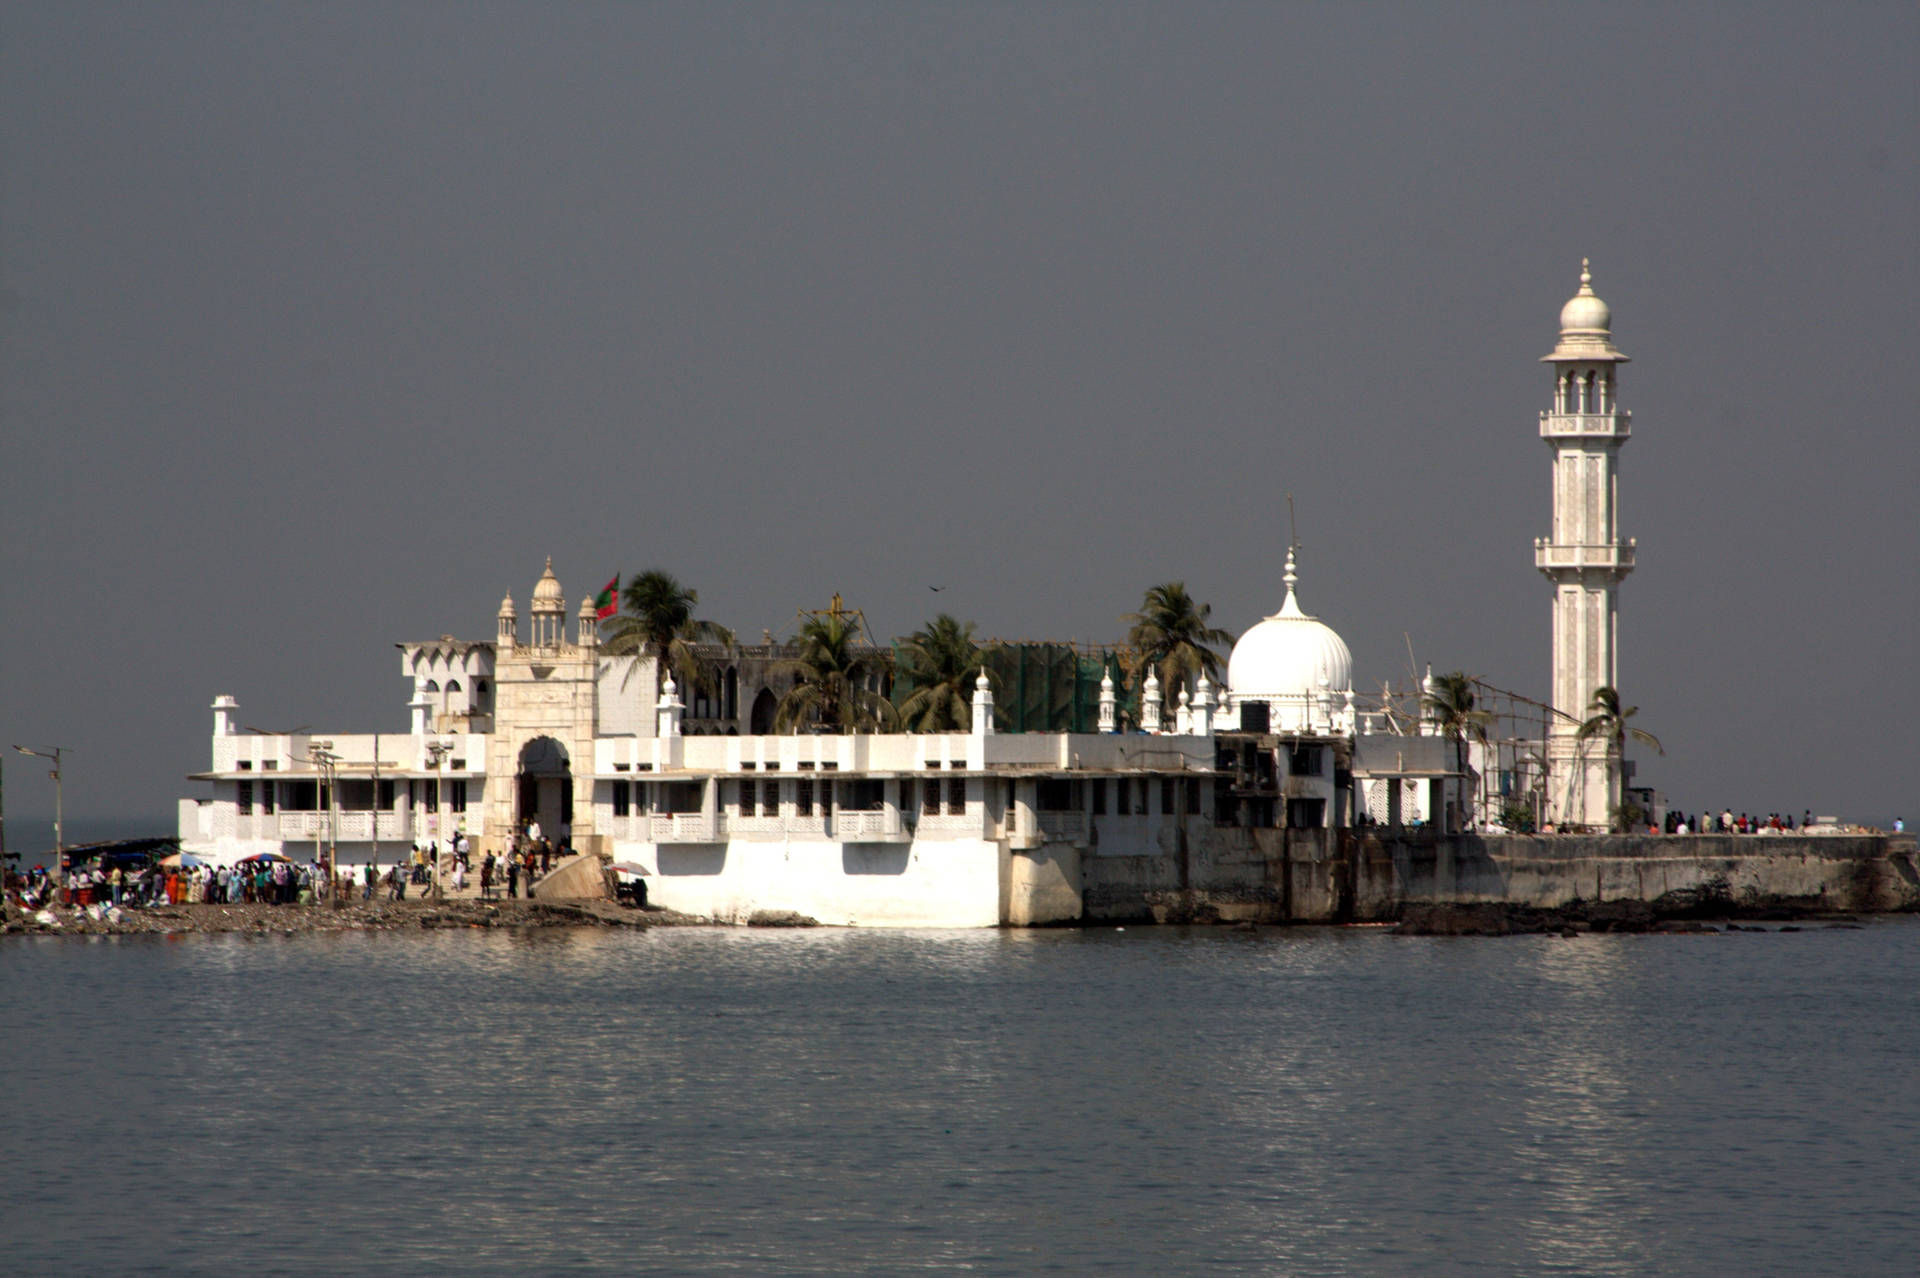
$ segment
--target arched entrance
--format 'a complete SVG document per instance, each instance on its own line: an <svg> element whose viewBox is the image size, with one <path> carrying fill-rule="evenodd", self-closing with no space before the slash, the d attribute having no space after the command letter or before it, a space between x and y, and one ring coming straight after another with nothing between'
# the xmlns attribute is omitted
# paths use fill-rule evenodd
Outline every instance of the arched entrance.
<svg viewBox="0 0 1920 1278"><path fill-rule="evenodd" d="M749 731L753 735L769 735L773 733L778 701L770 689L762 688L753 702L751 710Z"/></svg>
<svg viewBox="0 0 1920 1278"><path fill-rule="evenodd" d="M519 753L517 780L516 832L525 832L529 821L537 821L542 834L558 843L563 828L570 827L573 818L570 761L566 749L555 739L543 736L529 740Z"/></svg>

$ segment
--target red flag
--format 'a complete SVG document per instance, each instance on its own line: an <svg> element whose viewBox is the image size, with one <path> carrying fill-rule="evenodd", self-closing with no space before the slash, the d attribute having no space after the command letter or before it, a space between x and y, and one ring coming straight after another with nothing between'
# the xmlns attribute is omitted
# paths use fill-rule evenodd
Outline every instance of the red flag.
<svg viewBox="0 0 1920 1278"><path fill-rule="evenodd" d="M618 577L617 573L596 596L594 600L597 620L606 620L617 612Z"/></svg>

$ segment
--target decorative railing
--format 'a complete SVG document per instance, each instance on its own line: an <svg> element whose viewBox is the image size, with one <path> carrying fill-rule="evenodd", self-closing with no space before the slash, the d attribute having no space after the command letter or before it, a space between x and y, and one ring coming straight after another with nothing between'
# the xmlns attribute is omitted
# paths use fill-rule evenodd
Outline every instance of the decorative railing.
<svg viewBox="0 0 1920 1278"><path fill-rule="evenodd" d="M651 817L651 841L655 843L707 843L723 841L726 837L726 822L724 818L703 813L677 813L673 814L657 814Z"/></svg>
<svg viewBox="0 0 1920 1278"><path fill-rule="evenodd" d="M864 836L877 836L899 832L896 818L895 830L890 832L887 828L887 814L883 811L852 811L842 810L833 817L833 832L836 837L842 839L858 839Z"/></svg>

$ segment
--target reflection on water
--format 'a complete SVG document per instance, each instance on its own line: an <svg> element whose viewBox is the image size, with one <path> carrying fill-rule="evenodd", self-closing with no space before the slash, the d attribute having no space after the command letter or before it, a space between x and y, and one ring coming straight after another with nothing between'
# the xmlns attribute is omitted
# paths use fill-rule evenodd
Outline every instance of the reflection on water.
<svg viewBox="0 0 1920 1278"><path fill-rule="evenodd" d="M0 947L5 1054L18 1122L0 1124L9 1211L19 1272L203 1271L889 1273L920 1269L1357 1274L1828 1272L1843 1239L1850 1273L1911 1272L1905 1216L1916 1190L1915 1109L1901 1084L1920 1041L1910 994L1920 973L1920 925L1897 920L1863 931L1774 936L1403 939L1372 930L1120 930L934 933L708 930L29 940ZM100 1228L102 1204L151 1203L158 1187L172 1205L163 1228Z"/></svg>

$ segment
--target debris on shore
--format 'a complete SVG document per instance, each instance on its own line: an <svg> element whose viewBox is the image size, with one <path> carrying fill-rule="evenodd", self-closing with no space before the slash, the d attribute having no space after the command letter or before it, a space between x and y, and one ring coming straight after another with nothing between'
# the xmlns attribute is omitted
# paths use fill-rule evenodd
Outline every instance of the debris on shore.
<svg viewBox="0 0 1920 1278"><path fill-rule="evenodd" d="M1735 908L1729 901L1695 899L1696 894L1676 892L1653 900L1576 901L1560 907L1545 908L1499 902L1407 905L1393 934L1404 936L1498 936L1540 934L1575 935L1593 933L1708 934L1726 932L1767 932L1775 929L1734 921L1764 920L1847 928L1860 926L1852 915L1826 912L1804 906L1781 904ZM1804 926L1786 926L1777 931L1802 931Z"/></svg>

